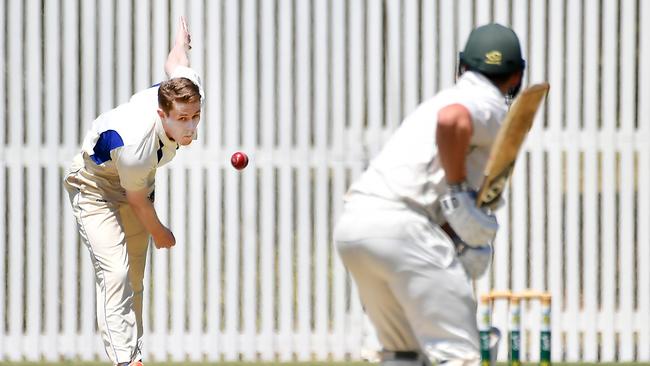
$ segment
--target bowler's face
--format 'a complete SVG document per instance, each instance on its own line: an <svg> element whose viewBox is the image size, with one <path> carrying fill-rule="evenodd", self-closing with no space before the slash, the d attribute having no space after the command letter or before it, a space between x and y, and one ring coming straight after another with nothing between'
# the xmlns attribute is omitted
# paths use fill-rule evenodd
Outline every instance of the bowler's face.
<svg viewBox="0 0 650 366"><path fill-rule="evenodd" d="M180 145L185 146L191 144L195 135L198 124L200 120L201 110L201 106L199 101L187 103L174 102L168 116L168 122L169 129L175 131L166 131L169 137L175 140Z"/></svg>

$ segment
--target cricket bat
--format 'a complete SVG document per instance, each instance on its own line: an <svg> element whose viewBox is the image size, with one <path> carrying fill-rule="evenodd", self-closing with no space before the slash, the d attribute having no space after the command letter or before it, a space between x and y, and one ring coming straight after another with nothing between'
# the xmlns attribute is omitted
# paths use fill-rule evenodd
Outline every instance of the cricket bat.
<svg viewBox="0 0 650 366"><path fill-rule="evenodd" d="M513 102L503 121L491 150L489 158L484 171L484 179L477 196L477 207L489 206L499 200L506 186L513 169L519 151L527 134L531 127L537 111L549 89L549 83L539 83L531 86L520 92Z"/></svg>

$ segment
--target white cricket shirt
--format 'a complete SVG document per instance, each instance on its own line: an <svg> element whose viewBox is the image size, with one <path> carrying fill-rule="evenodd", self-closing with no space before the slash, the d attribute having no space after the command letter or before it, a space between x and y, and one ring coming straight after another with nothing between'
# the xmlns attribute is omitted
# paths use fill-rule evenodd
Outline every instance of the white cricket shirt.
<svg viewBox="0 0 650 366"><path fill-rule="evenodd" d="M102 196L113 201L123 201L125 197L125 190L133 191L148 189L150 194L153 190L156 169L172 160L179 145L165 134L161 118L157 115L158 103L158 84L132 96L129 101L97 117L83 141L81 156L76 158L77 163L73 163L73 170L75 164L80 165L83 158L83 168L80 172L86 186L90 186ZM188 68L183 68L178 76L186 77L198 85L203 96L200 80L194 71Z"/></svg>
<svg viewBox="0 0 650 366"><path fill-rule="evenodd" d="M453 104L461 104L467 108L471 115L473 126L473 133L470 143L470 151L466 158L467 181L474 189L478 189L482 181L484 167L489 156L489 152L507 110L506 100L500 90L481 74L469 71L463 74L454 86L442 91L432 98L419 105L417 109L407 116L382 149L378 156L372 160L368 168L357 181L353 183L344 199L349 202L365 196L381 198L388 202L405 204L410 208L423 213L436 222L443 221L437 199L447 189L444 172L441 166L436 145L436 136L437 116L440 109Z"/></svg>

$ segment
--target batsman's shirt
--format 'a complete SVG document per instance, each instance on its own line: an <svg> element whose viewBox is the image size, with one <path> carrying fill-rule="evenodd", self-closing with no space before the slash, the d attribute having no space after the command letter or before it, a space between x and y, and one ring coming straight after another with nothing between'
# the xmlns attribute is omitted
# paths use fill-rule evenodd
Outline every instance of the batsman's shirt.
<svg viewBox="0 0 650 366"><path fill-rule="evenodd" d="M470 141L470 150L466 158L467 181L474 189L478 189L482 181L484 168L488 159L490 150L503 119L507 111L505 97L489 79L478 73L468 71L463 74L454 86L439 93L434 97L422 103L415 111L408 115L386 144L378 156L372 160L368 168L350 188L344 199L349 202L364 197L382 198L373 202L385 201L387 205L405 205L428 216L435 222L443 222L437 197L446 191L445 174L439 159L436 143L437 116L440 109L453 104L461 104L470 112L473 125L473 134Z"/></svg>
<svg viewBox="0 0 650 366"><path fill-rule="evenodd" d="M158 105L157 95L159 87L152 87L136 94L127 102L99 116L93 123L83 142L81 153L74 159L72 170L78 171L77 178L91 192L110 202L126 202L125 190L133 191L148 189L150 195L153 191L156 168L169 162L175 155L178 145L167 137L160 118L157 113Z"/></svg>

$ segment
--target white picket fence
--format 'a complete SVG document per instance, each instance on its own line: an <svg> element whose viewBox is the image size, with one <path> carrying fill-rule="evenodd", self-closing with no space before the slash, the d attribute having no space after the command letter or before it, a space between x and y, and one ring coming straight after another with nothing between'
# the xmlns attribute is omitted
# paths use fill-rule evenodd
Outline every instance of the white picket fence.
<svg viewBox="0 0 650 366"><path fill-rule="evenodd" d="M79 358L105 358L95 326L93 274L85 248L80 244L61 184L63 171L95 115L127 100L132 93L163 79L163 65L179 14L186 14L193 35L192 64L204 77L207 100L198 140L157 175L157 204L162 220L170 224L179 243L172 251L152 251L147 265L145 302L146 360L356 359L372 337L353 287L332 246L331 234L346 186L356 177L399 122L417 103L454 82L455 57L473 25L495 21L512 25L521 38L528 62L527 82L550 81L551 91L518 163L509 194L511 202L500 214L501 227L491 274L477 283L478 294L493 289L547 289L553 293L553 360L650 361L650 195L650 73L650 1L477 0L177 0L156 1L7 0L0 7L0 170L0 208L5 214L0 229L0 291L0 360ZM538 359L536 304L524 309L530 359ZM228 166L229 155L239 149L251 155L251 165L241 173ZM505 329L505 309L500 304L495 311L495 323Z"/></svg>

